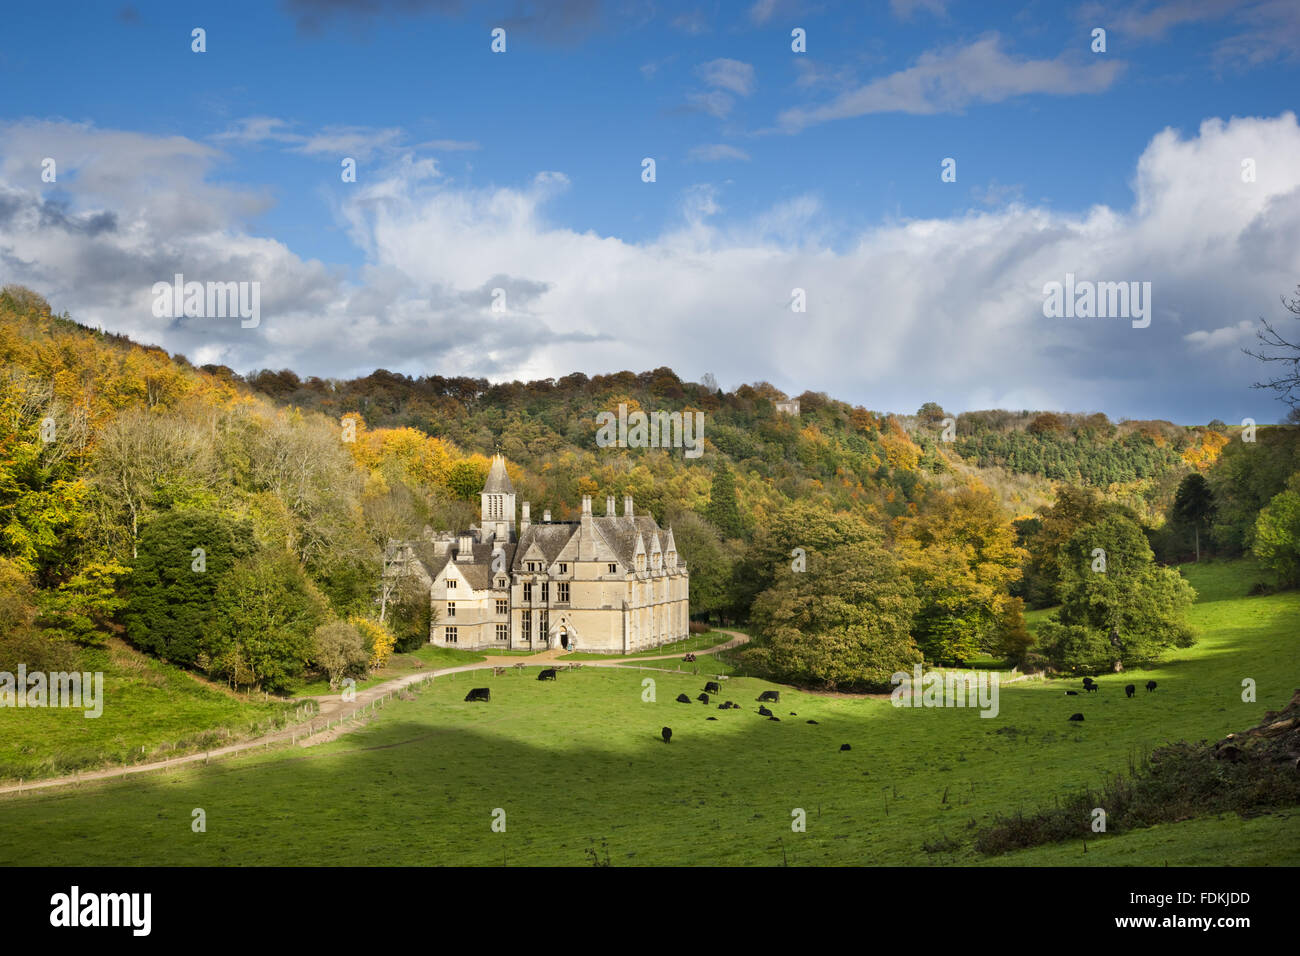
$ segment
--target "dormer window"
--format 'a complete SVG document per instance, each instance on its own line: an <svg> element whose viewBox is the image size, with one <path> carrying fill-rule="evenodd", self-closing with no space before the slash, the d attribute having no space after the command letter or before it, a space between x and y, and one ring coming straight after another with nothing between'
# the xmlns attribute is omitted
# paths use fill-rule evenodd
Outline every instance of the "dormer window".
<svg viewBox="0 0 1300 956"><path fill-rule="evenodd" d="M448 579L446 582L446 587L449 589L456 589L459 583L454 579Z"/></svg>

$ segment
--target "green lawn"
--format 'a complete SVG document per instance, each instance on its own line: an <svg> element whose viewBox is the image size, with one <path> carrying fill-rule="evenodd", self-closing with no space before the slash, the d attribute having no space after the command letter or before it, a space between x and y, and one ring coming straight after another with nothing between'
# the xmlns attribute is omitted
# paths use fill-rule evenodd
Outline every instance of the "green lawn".
<svg viewBox="0 0 1300 956"><path fill-rule="evenodd" d="M355 690L360 690L423 670L439 669L484 661L487 655L501 652L491 650L481 651L464 651L427 644L415 651L404 654L393 654L384 667L374 672L364 679L357 681ZM296 686L293 691L294 696L302 697L326 695L339 692L330 688L327 679L322 677Z"/></svg>
<svg viewBox="0 0 1300 956"><path fill-rule="evenodd" d="M708 631L682 640L646 650L625 655L615 654L575 652L560 655L558 659L566 661L589 661L609 660L613 658L639 658L658 657L704 651L731 640L731 636L717 631Z"/></svg>
<svg viewBox="0 0 1300 956"><path fill-rule="evenodd" d="M1065 681L1026 681L1001 688L999 716L989 719L970 709L895 709L886 700L818 696L783 689L775 723L756 716L754 698L771 684L747 677L726 681L722 697L743 704L740 712L674 702L677 693L698 694L707 676L597 667L561 672L556 682L538 682L533 668L496 678L481 673L437 680L410 701L393 701L367 726L327 745L252 754L160 774L0 798L0 864L23 863L30 845L40 845L45 863L93 864L587 864L586 849L607 842L612 864L742 864L843 865L1266 863L1300 865L1300 813L1188 821L1089 842L1041 847L997 858L982 858L969 847L973 832L998 814L1047 806L1059 793L1100 783L1106 774L1126 771L1130 759L1172 739L1213 739L1253 725L1300 687L1300 592L1245 598L1251 576L1238 565L1204 565L1185 571L1205 597L1191 612L1201 640L1156 669L1100 678L1100 694L1065 698ZM491 684L491 704L467 704L462 697L473 684ZM1127 700L1122 685L1157 678L1159 690ZM1242 703L1239 689L1245 676L1258 681L1258 702ZM207 811L207 833L191 833L191 809ZM790 830L794 810L806 811L807 833ZM492 832L493 812L506 811L506 832ZM655 702L643 701L644 680L655 680ZM1088 715L1082 726L1065 721L1077 709ZM665 724L675 731L670 745L658 739Z"/></svg>
<svg viewBox="0 0 1300 956"><path fill-rule="evenodd" d="M81 710L52 708L36 709L0 708L0 780L11 781L57 775L107 765L140 762L195 750L259 733L294 712L296 706L272 698L265 703L259 695L232 695L223 688L204 683L182 669L155 660L118 642L110 648L85 650L81 670L104 672L103 709L99 718L86 718Z"/></svg>

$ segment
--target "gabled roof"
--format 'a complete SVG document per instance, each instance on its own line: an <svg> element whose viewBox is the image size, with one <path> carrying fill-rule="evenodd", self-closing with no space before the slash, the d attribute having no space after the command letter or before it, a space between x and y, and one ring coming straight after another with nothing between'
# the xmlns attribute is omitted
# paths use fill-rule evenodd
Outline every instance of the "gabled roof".
<svg viewBox="0 0 1300 956"><path fill-rule="evenodd" d="M496 547L493 543L472 543L473 563L453 562L453 550L441 555L437 555L432 543L419 542L412 545L417 558L424 567L430 578L436 580L449 563L454 563L458 572L475 591L489 590L493 587L492 556ZM513 563L516 545L512 544L503 544L507 574Z"/></svg>
<svg viewBox="0 0 1300 956"><path fill-rule="evenodd" d="M514 552L514 561L511 565L512 570L519 570L525 555L530 553L534 547L540 552L548 566L555 560L574 535L578 532L580 526L576 523L551 523L531 524L522 535Z"/></svg>

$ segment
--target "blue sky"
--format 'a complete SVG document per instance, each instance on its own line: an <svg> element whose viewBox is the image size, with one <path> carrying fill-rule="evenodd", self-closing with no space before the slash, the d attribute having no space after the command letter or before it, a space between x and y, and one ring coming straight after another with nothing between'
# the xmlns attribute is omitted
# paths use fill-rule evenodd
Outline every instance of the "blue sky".
<svg viewBox="0 0 1300 956"><path fill-rule="evenodd" d="M763 378L795 394L809 387L876 408L909 412L930 398L952 407L1057 407L1138 418L1275 420L1282 408L1248 387L1261 370L1241 353L1261 315L1279 319L1278 296L1300 284L1300 138L1295 121L1300 14L1294 2L984 3L938 0L670 4L565 0L553 4L293 0L277 3L67 5L57 17L34 5L9 10L0 68L0 279L28 283L79 319L238 369L289 366L305 374L355 375L379 366L405 372L530 377L670 365L688 379L712 370L726 387ZM174 269L196 279L262 281L265 322L253 330L151 316L149 287ZM1102 281L1153 281L1153 325L1045 319L1040 287L1070 271ZM39 181L41 159L60 159L57 183ZM808 313L790 313L790 289L807 289ZM491 288L507 290L507 314L487 310ZM340 181L341 158L358 160L357 183ZM1236 166L1248 155L1259 165L1247 189ZM940 161L955 158L957 182L940 182ZM506 53L491 52L491 29L506 29ZM807 53L791 51L791 29L807 31ZM206 53L191 52L192 28L206 30ZM642 158L655 158L657 181L641 181ZM1091 50L1095 27L1106 29L1106 52Z"/></svg>

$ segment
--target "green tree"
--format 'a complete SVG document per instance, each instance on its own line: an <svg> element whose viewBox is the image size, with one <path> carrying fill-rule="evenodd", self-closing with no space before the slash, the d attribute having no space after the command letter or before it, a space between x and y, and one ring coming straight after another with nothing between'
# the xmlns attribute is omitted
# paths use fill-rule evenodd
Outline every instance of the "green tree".
<svg viewBox="0 0 1300 956"><path fill-rule="evenodd" d="M217 616L217 598L223 579L236 562L250 556L255 549L251 524L205 510L185 509L161 514L147 524L141 533L136 564L126 580L126 605L124 617L127 638L138 648L184 666L194 665Z"/></svg>
<svg viewBox="0 0 1300 956"><path fill-rule="evenodd" d="M1264 565L1276 574L1283 587L1300 586L1300 471L1289 480L1288 489L1277 494L1259 514L1256 522L1253 549L1255 554Z"/></svg>
<svg viewBox="0 0 1300 956"><path fill-rule="evenodd" d="M740 538L743 534L744 528L740 513L737 497L735 477L730 468L723 464L714 471L709 502L704 516L727 538Z"/></svg>
<svg viewBox="0 0 1300 956"><path fill-rule="evenodd" d="M1171 513L1175 521L1181 526L1192 528L1194 536L1196 559L1199 563L1200 551L1200 532L1202 527L1207 527L1213 519L1216 510L1212 491L1209 484L1202 474L1195 472L1186 476L1180 484L1176 492Z"/></svg>
<svg viewBox="0 0 1300 956"><path fill-rule="evenodd" d="M1060 560L1062 570L1060 623L1088 629L1092 643L1099 633L1114 643L1111 659L1115 669L1156 663L1169 646L1189 646L1193 639L1184 615L1195 598L1195 592L1175 569L1156 566L1151 548L1139 525L1122 515L1110 515L1077 531L1062 549Z"/></svg>
<svg viewBox="0 0 1300 956"><path fill-rule="evenodd" d="M692 615L704 615L719 614L736 607L736 596L732 588L736 556L719 532L711 523L694 512L687 510L673 510L667 516L680 559L686 561L690 575L690 610Z"/></svg>
<svg viewBox="0 0 1300 956"><path fill-rule="evenodd" d="M409 653L429 642L432 627L436 622L432 610L429 592L415 576L405 575L400 578L390 597L388 624L395 638L395 650L400 653Z"/></svg>
<svg viewBox="0 0 1300 956"><path fill-rule="evenodd" d="M204 651L211 670L234 685L245 684L274 691L285 690L290 680L301 672L313 653L312 633L327 615L328 605L292 554L262 552L237 562L228 573L217 596L217 617Z"/></svg>
<svg viewBox="0 0 1300 956"><path fill-rule="evenodd" d="M785 570L755 603L750 620L759 637L759 646L745 655L750 662L776 679L829 688L866 690L888 687L893 673L910 670L922 657L909 633L918 605L912 586L896 558L884 549L879 535L873 540L865 540L810 554L807 572Z"/></svg>

